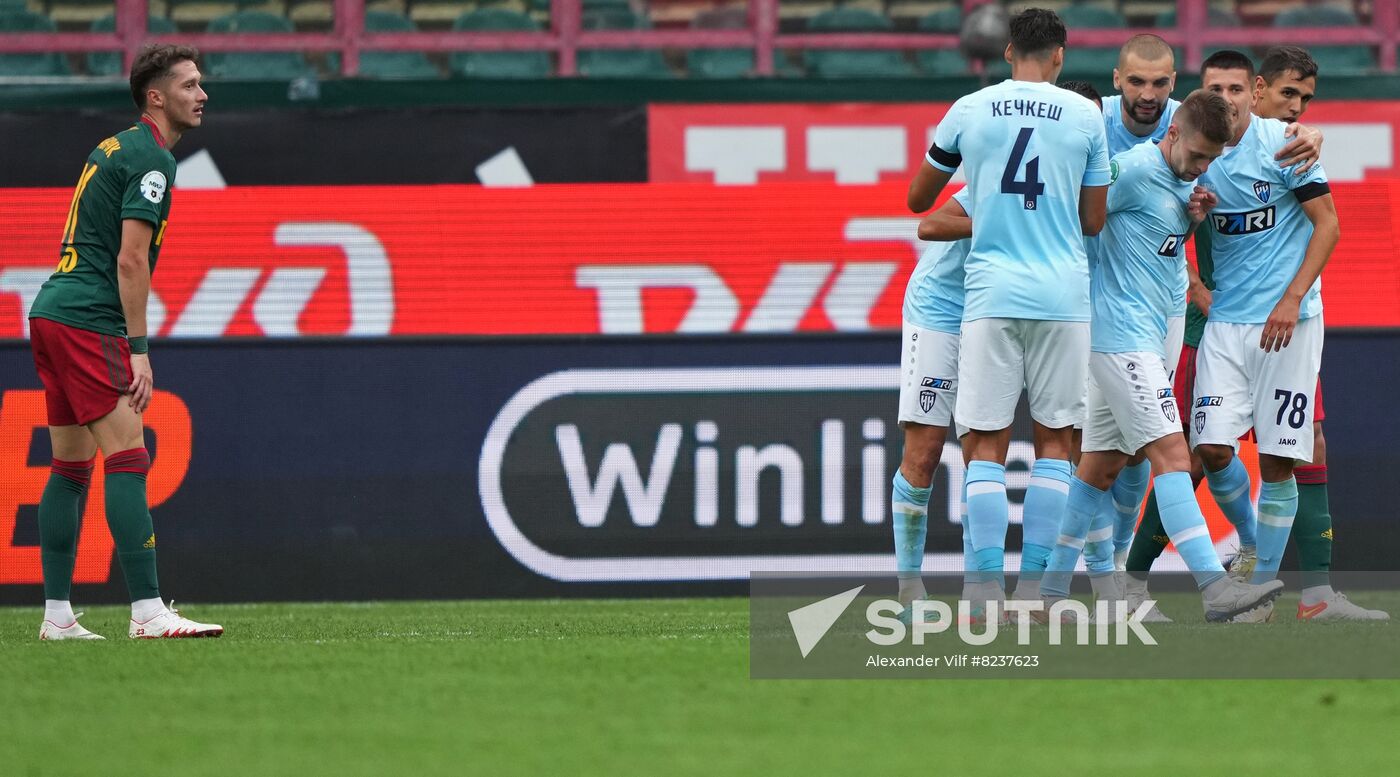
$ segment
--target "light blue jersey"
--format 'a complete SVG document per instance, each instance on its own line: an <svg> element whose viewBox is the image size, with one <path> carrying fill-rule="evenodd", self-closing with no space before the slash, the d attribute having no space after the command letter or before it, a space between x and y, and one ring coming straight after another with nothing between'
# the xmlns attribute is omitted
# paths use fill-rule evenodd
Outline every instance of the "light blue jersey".
<svg viewBox="0 0 1400 777"><path fill-rule="evenodd" d="M1168 98L1163 112L1153 132L1145 136L1136 135L1127 129L1123 122L1122 105L1122 95L1114 95L1102 99L1103 112L1110 157L1114 157L1147 141L1160 141L1164 139L1180 104L1178 100ZM1170 315L1179 316L1184 314L1189 280L1185 264L1182 264L1173 285L1173 297L1176 301L1176 312ZM1091 264L1095 257L1091 256Z"/></svg>
<svg viewBox="0 0 1400 777"><path fill-rule="evenodd" d="M1165 358L1164 347L1168 316L1181 314L1175 297L1178 278L1185 261L1184 244L1191 225L1186 208L1196 183L1180 180L1171 170L1156 142L1143 143L1114 157L1116 177L1108 195L1108 218L1100 239L1100 256L1092 275L1092 301L1091 350L1102 353L1152 352Z"/></svg>
<svg viewBox="0 0 1400 777"><path fill-rule="evenodd" d="M903 320L921 328L955 335L960 333L964 309L964 262L971 246L970 238L956 241L939 241L930 243L923 252L906 286L903 309ZM953 196L970 216L972 212L970 192L965 188Z"/></svg>
<svg viewBox="0 0 1400 777"><path fill-rule="evenodd" d="M1306 199L1328 193L1326 174L1318 163L1301 176L1279 166L1273 156L1286 143L1284 122L1255 116L1238 144L1213 163L1201 181L1218 195L1219 203L1207 219L1214 231L1212 246L1215 288L1210 314L1211 321L1241 324L1264 324L1301 266L1313 228L1298 199ZM1322 313L1320 277L1306 294L1300 306L1299 319L1311 318Z"/></svg>
<svg viewBox="0 0 1400 777"><path fill-rule="evenodd" d="M928 162L949 173L963 163L975 213L972 246L965 263L965 321L989 318L1073 321L1089 321L1088 268L1078 210L1081 187L1109 184L1108 156L1103 121L1092 101L1049 83L1007 80L959 99L937 127Z"/></svg>
<svg viewBox="0 0 1400 777"><path fill-rule="evenodd" d="M1102 99L1103 114L1110 157L1116 156L1148 140L1159 141L1164 139L1176 110L1180 105L1179 101L1169 98L1156 127L1149 135L1140 136L1133 133L1123 124L1122 95L1112 95Z"/></svg>

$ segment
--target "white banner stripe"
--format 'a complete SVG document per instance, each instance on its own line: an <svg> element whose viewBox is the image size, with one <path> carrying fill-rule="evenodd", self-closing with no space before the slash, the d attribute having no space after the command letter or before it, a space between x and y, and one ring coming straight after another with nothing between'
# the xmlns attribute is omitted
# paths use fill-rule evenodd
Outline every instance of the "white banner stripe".
<svg viewBox="0 0 1400 777"><path fill-rule="evenodd" d="M1004 484L991 481L980 481L969 483L966 488L968 498L981 495L992 494L1005 494L1006 488Z"/></svg>
<svg viewBox="0 0 1400 777"><path fill-rule="evenodd" d="M1185 543L1203 536L1209 538L1209 530L1207 526L1202 524L1190 528L1171 535L1172 542L1179 547Z"/></svg>
<svg viewBox="0 0 1400 777"><path fill-rule="evenodd" d="M1060 492L1067 495L1070 489L1069 484L1061 481L1043 477L1031 477L1029 485L1033 488L1044 488Z"/></svg>

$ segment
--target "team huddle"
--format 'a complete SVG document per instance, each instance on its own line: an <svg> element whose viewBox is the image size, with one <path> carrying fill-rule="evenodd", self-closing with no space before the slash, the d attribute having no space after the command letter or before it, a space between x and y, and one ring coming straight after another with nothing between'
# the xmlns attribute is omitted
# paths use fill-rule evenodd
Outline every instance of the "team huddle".
<svg viewBox="0 0 1400 777"><path fill-rule="evenodd" d="M905 431L905 451L891 497L901 601L908 605L927 595L921 577L932 478L952 425L967 463L963 487L964 593L976 612L1005 612L1004 547L1009 522L1005 464L1016 406L1024 388L1034 424L1035 462L1024 501L1022 555L1014 598L1053 605L1066 599L1081 553L1097 600L1124 601L1129 612L1148 601L1147 572L1168 541L1174 544L1200 589L1206 621L1268 621L1284 584L1276 576L1295 523L1304 579L1299 619L1387 620L1387 613L1360 607L1329 586L1331 529L1321 435L1322 271L1341 233L1320 155L1321 133L1296 123L1316 89L1317 64L1297 46L1270 49L1259 70L1239 51L1217 51L1202 64L1202 87L1179 102L1170 98L1175 76L1172 48L1155 35L1137 35L1123 47L1113 79L1124 95L1101 99L1088 83L1055 84L1065 57L1066 28L1054 12L1032 8L1012 18L1007 55L1013 78L961 98L945 115L908 194L911 211L927 212L959 168L968 185L920 222L919 238L932 242L911 277L905 294L899 420ZM1194 494L1202 479L1238 534L1239 548L1225 568ZM1261 480L1257 509L1237 442L1248 433L1257 439ZM1195 239L1197 266L1186 261L1186 243ZM1154 608L1144 620L1168 620Z"/></svg>

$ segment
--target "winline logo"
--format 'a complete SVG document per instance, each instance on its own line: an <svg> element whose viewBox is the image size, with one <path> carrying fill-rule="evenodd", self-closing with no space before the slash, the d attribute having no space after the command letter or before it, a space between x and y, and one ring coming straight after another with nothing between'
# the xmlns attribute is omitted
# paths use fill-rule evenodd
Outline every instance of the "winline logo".
<svg viewBox="0 0 1400 777"><path fill-rule="evenodd" d="M919 600L913 603L908 625L900 617L905 608L895 599L877 599L867 605L864 618L871 628L862 634L871 643L885 648L908 642L917 646L923 646L927 637L953 631L962 643L974 646L989 645L999 638L1002 628L1014 627L1017 645L1031 645L1034 626L1048 624L1046 644L1057 646L1065 643L1067 626L1071 631L1072 644L1084 646L1129 645L1132 638L1142 645L1158 645L1143 624L1143 619L1156 604L1147 600L1130 613L1125 601L1095 603L1092 622L1090 610L1084 603L1070 599L1057 601L1047 609L1043 601L1013 601L984 603L961 600L956 602L956 618L951 604L940 600ZM807 658L864 589L863 585L786 613L803 659Z"/></svg>

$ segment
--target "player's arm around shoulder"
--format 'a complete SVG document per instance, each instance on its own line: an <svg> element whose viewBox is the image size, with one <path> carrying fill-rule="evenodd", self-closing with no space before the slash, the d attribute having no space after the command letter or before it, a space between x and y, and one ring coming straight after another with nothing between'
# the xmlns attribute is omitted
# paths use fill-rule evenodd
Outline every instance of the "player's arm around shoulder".
<svg viewBox="0 0 1400 777"><path fill-rule="evenodd" d="M923 213L933 206L938 196L962 163L959 141L963 116L969 103L966 95L951 106L935 130L935 138L910 185L907 196L907 205L913 213Z"/></svg>
<svg viewBox="0 0 1400 777"><path fill-rule="evenodd" d="M960 200L956 196L948 199L939 209L922 217L918 229L919 240L932 241L953 241L972 238L972 221Z"/></svg>

